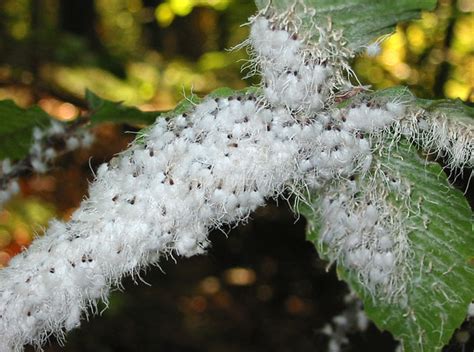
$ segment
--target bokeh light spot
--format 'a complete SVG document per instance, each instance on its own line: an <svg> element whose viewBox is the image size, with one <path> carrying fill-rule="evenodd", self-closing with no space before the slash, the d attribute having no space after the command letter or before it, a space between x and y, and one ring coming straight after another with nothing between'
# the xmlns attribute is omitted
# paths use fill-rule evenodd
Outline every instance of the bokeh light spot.
<svg viewBox="0 0 474 352"><path fill-rule="evenodd" d="M202 280L199 285L200 288L203 293L210 295L217 293L220 289L220 283L219 279L213 276L209 276Z"/></svg>
<svg viewBox="0 0 474 352"><path fill-rule="evenodd" d="M237 267L226 270L224 274L225 280L229 285L243 286L252 285L256 280L256 275L254 270L246 268Z"/></svg>
<svg viewBox="0 0 474 352"><path fill-rule="evenodd" d="M0 249L2 249L8 246L10 243L12 239L11 235L10 235L9 231L8 231L4 229L0 229Z"/></svg>
<svg viewBox="0 0 474 352"><path fill-rule="evenodd" d="M3 251L0 251L0 268L7 266L9 261L11 257L10 256L7 252Z"/></svg>
<svg viewBox="0 0 474 352"><path fill-rule="evenodd" d="M170 0L169 4L171 8L174 13L180 16L185 16L189 14L192 10L194 6L193 1L191 0Z"/></svg>
<svg viewBox="0 0 474 352"><path fill-rule="evenodd" d="M158 23L161 27L166 27L170 25L173 21L175 16L175 14L168 3L163 3L158 6L155 10L155 17Z"/></svg>

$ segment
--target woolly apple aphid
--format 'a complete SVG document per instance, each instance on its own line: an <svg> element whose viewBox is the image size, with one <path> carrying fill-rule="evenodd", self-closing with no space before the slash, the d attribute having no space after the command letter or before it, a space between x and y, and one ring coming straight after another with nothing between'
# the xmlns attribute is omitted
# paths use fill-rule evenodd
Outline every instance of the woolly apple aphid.
<svg viewBox="0 0 474 352"><path fill-rule="evenodd" d="M175 125L182 128L186 127L188 123L186 118L181 114L182 115L178 115L173 121Z"/></svg>
<svg viewBox="0 0 474 352"><path fill-rule="evenodd" d="M34 171L39 173L43 173L47 171L47 166L42 160L38 159L34 159L30 161Z"/></svg>
<svg viewBox="0 0 474 352"><path fill-rule="evenodd" d="M361 268L365 266L370 260L371 256L371 251L366 248L359 248L352 251L349 251L347 255L353 265L353 266Z"/></svg>
<svg viewBox="0 0 474 352"><path fill-rule="evenodd" d="M181 255L185 255L190 252L196 249L197 245L197 243L195 239L194 239L192 235L182 234L179 239L176 241L175 246L177 253Z"/></svg>
<svg viewBox="0 0 474 352"><path fill-rule="evenodd" d="M388 271L392 269L395 263L395 258L392 252L387 252L382 254L382 265L384 269Z"/></svg>
<svg viewBox="0 0 474 352"><path fill-rule="evenodd" d="M367 316L363 310L359 310L358 312L357 310L356 317L357 327L359 330L360 331L366 331L368 327L370 322Z"/></svg>
<svg viewBox="0 0 474 352"><path fill-rule="evenodd" d="M397 116L402 116L405 112L406 108L404 104L400 102L393 101L386 104L386 107L388 111L396 115Z"/></svg>
<svg viewBox="0 0 474 352"><path fill-rule="evenodd" d="M377 209L374 205L368 205L365 211L363 222L361 225L367 228L373 227L378 220L379 216L379 213Z"/></svg>
<svg viewBox="0 0 474 352"><path fill-rule="evenodd" d="M373 264L380 269L383 269L384 265L384 261L383 256L381 253L375 253L373 260Z"/></svg>
<svg viewBox="0 0 474 352"><path fill-rule="evenodd" d="M374 42L366 46L366 48L365 53L370 57L375 57L377 56L382 52L381 43L388 38L391 34L387 34L379 38Z"/></svg>
<svg viewBox="0 0 474 352"><path fill-rule="evenodd" d="M79 139L73 136L71 137L70 137L66 140L66 144L67 150L71 150L70 151L77 149L80 145L80 143Z"/></svg>
<svg viewBox="0 0 474 352"><path fill-rule="evenodd" d="M196 117L197 118L198 118L210 113L216 109L217 109L218 105L214 99L207 99L202 103L198 105L197 106L194 113Z"/></svg>
<svg viewBox="0 0 474 352"><path fill-rule="evenodd" d="M344 245L346 249L353 249L360 245L361 243L361 236L357 232L348 236L345 241Z"/></svg>
<svg viewBox="0 0 474 352"><path fill-rule="evenodd" d="M381 52L381 48L380 43L376 42L372 43L367 46L365 51L368 56L370 57L374 57L378 56Z"/></svg>
<svg viewBox="0 0 474 352"><path fill-rule="evenodd" d="M350 230L348 231L354 232L360 229L360 218L357 214L351 213L349 215L343 219L344 223L344 225Z"/></svg>
<svg viewBox="0 0 474 352"><path fill-rule="evenodd" d="M93 134L88 131L86 131L82 134L81 139L81 146L85 148L87 148L91 147L95 139Z"/></svg>
<svg viewBox="0 0 474 352"><path fill-rule="evenodd" d="M473 318L474 316L474 303L470 303L468 307L468 313L467 313L469 318Z"/></svg>
<svg viewBox="0 0 474 352"><path fill-rule="evenodd" d="M372 268L369 273L370 282L376 285L379 284L385 284L387 281L388 277L386 273L385 273L381 270L377 268Z"/></svg>
<svg viewBox="0 0 474 352"><path fill-rule="evenodd" d="M300 164L300 168L302 172L306 172L314 168L314 163L309 160L303 160Z"/></svg>
<svg viewBox="0 0 474 352"><path fill-rule="evenodd" d="M345 316L341 315L339 315L335 317L334 316L333 321L334 323L339 326L345 326L349 324L348 320Z"/></svg>
<svg viewBox="0 0 474 352"><path fill-rule="evenodd" d="M45 150L44 156L47 161L51 161L53 159L57 156L57 153L54 148L49 148Z"/></svg>
<svg viewBox="0 0 474 352"><path fill-rule="evenodd" d="M65 128L63 124L59 122L53 120L52 122L51 120L51 126L47 131L48 134L51 135L59 135L64 133L65 132Z"/></svg>
<svg viewBox="0 0 474 352"><path fill-rule="evenodd" d="M249 202L250 207L254 209L264 203L264 199L262 195L259 191L252 191L250 194L250 198Z"/></svg>
<svg viewBox="0 0 474 352"><path fill-rule="evenodd" d="M363 173L367 172L370 168L372 164L372 155L368 154L370 155L365 155L360 163L359 167Z"/></svg>
<svg viewBox="0 0 474 352"><path fill-rule="evenodd" d="M67 318L65 322L65 327L67 330L71 330L79 326L80 325L80 321L81 311L79 307L75 307L71 310L70 310Z"/></svg>
<svg viewBox="0 0 474 352"><path fill-rule="evenodd" d="M378 248L383 251L385 251L390 250L393 246L393 242L388 235L383 235L379 240L378 244Z"/></svg>
<svg viewBox="0 0 474 352"><path fill-rule="evenodd" d="M33 138L35 141L40 140L43 138L44 134L44 132L38 127L34 127L33 130Z"/></svg>

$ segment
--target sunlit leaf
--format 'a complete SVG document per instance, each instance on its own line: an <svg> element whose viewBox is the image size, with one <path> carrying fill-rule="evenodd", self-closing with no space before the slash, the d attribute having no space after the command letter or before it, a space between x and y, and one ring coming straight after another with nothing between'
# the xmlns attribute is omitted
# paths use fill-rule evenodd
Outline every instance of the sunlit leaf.
<svg viewBox="0 0 474 352"><path fill-rule="evenodd" d="M112 122L115 123L125 123L135 125L149 125L153 123L160 114L160 112L150 112L142 111L134 107L126 106L119 102L113 102L102 98L87 89L86 94L86 100L91 111L90 119L94 123Z"/></svg>

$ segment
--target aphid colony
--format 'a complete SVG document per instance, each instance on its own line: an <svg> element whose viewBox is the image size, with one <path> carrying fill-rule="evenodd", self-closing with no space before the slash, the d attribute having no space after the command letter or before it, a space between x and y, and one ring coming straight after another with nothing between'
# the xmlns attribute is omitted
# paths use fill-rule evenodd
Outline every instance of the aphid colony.
<svg viewBox="0 0 474 352"><path fill-rule="evenodd" d="M69 131L64 124L53 120L48 128L42 129L35 127L32 134L33 143L30 148L28 156L28 164L19 164L13 163L8 159L3 160L0 175L0 206L6 202L19 191L19 186L16 179L25 167L37 173L43 173L47 172L51 163L58 155L58 148L60 153L66 151L72 151L82 147L87 148L93 143L93 135L86 130L80 129Z"/></svg>
<svg viewBox="0 0 474 352"><path fill-rule="evenodd" d="M395 102L378 103L364 100L345 108L323 111L324 105L333 103L334 93L345 82L339 77L334 77L334 73L344 69L336 41L325 43L326 37L321 29L317 48L305 44L305 35L297 32L291 20L292 13L276 17L258 15L253 19L249 41L253 45L254 61L257 70L262 73L264 85L263 93L272 106L281 106L296 113L298 119L303 122L307 116L313 116L312 121L305 121L313 126L315 146L305 159L299 163L300 170L306 173L305 184L313 188L320 188L323 195L321 214L323 230L320 238L333 260L340 260L348 267L357 271L360 279L372 294L382 294L391 298L402 291L403 268L399 268L408 255L407 237L402 225L397 219L397 211L386 203L382 187L363 187L363 178L376 180L369 173L372 166L372 154L371 137L385 132L392 125L399 122L405 112L403 104Z"/></svg>
<svg viewBox="0 0 474 352"><path fill-rule="evenodd" d="M359 279L373 296L382 296L389 300L398 299L400 294L404 293L407 278L410 268L407 261L413 253L410 249L406 227L401 216L401 212L387 201L387 190L381 186L380 178L374 177L369 185L362 180L353 180L341 181L331 186L322 196L322 206L320 210L323 226L320 236L320 246L328 246L327 250L333 261L337 260L343 263L345 267L354 271ZM407 189L407 194L402 197L410 197Z"/></svg>
<svg viewBox="0 0 474 352"><path fill-rule="evenodd" d="M354 268L364 268L363 280L375 292L390 280L390 274L397 263L397 257L389 251L398 244L380 215L386 212L385 204L374 202L360 209L346 205L342 194L336 199L331 193L333 183L339 181L358 186L352 180L355 175L364 176L372 166L371 143L364 135L386 128L400 118L400 113L386 105L366 104L332 111L322 109L333 97L339 66L331 66L331 60L318 58L332 43L322 43L308 48L301 33L271 29L276 22L259 15L252 20L251 41L254 52L259 55L258 64L268 85L262 97L249 94L220 98L208 98L188 112L169 119L159 119L140 140L119 156L98 169L95 182L91 185L89 198L84 201L68 223L54 222L44 237L36 239L29 249L11 260L10 266L0 272L0 351L21 350L25 343L41 344L52 332L60 336L80 324L81 314L89 307L94 307L99 299L106 300L111 286L118 285L123 275L136 274L146 265L157 264L162 256L188 256L203 253L208 245L207 234L210 229L245 221L253 210L264 204L266 198L275 197L285 190L304 185L319 188L329 196L324 200L322 213L326 223L330 224L321 239L336 252L346 251L343 257ZM366 261L379 271L372 271L361 263ZM365 219L366 224L361 232L359 219ZM375 232L380 240L368 241ZM350 215L342 216L341 209Z"/></svg>
<svg viewBox="0 0 474 352"><path fill-rule="evenodd" d="M250 35L246 43L250 44L250 53L252 57L249 65L252 72L259 72L262 77L263 93L267 101L274 106L283 106L294 111L303 112L309 114L319 111L329 103L334 90L347 82L341 71L345 70L345 60L352 55L343 48L342 37L335 32L326 32L321 28L315 26L311 28L320 34L320 40L315 44L310 40L303 30L299 30L296 24L300 22L291 11L285 14L272 16L270 10L252 18Z"/></svg>
<svg viewBox="0 0 474 352"><path fill-rule="evenodd" d="M337 315L332 318L331 323L327 323L321 330L321 332L329 337L328 343L327 352L338 352L343 351L344 346L348 345L350 341L349 340L348 335L353 333L366 331L369 325L369 321L362 307L362 303L354 293L350 293L344 296L345 309Z"/></svg>
<svg viewBox="0 0 474 352"><path fill-rule="evenodd" d="M447 168L456 170L471 169L474 167L474 129L471 123L458 119L448 119L440 113L430 114L420 109L408 112L398 127L399 133L416 142L426 151L430 153L437 158L443 158Z"/></svg>
<svg viewBox="0 0 474 352"><path fill-rule="evenodd" d="M10 180L6 180L1 186L0 191L0 207L20 191L20 187L16 178L14 178ZM13 171L12 164L10 159L3 159L1 166L1 172L2 178L4 175L8 175Z"/></svg>
<svg viewBox="0 0 474 352"><path fill-rule="evenodd" d="M317 125L298 123L288 110L282 108L270 109L261 105L252 95L206 100L186 116L181 115L169 120L161 119L151 129L142 144L135 144L112 165L102 165L97 172L97 177L90 189L90 196L73 215L70 223L55 222L45 236L34 241L28 250L12 259L9 267L0 272L0 338L8 348L19 348L25 343L38 343L52 331L60 333L78 325L81 311L101 298L105 299L111 284L117 284L123 275L133 273L149 263L157 262L160 256L176 254L186 256L202 253L207 246L207 234L210 228L247 219L251 211L264 203L264 199L282 192L289 181L301 179L302 174L298 168L299 161L313 153Z"/></svg>

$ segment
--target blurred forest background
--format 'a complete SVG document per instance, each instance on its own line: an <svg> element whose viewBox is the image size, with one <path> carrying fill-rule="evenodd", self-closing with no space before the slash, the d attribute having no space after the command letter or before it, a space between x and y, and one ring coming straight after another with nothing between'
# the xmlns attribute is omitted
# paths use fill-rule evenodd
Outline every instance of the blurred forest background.
<svg viewBox="0 0 474 352"><path fill-rule="evenodd" d="M241 79L240 67L247 56L245 51L227 51L245 39L249 28L241 26L256 9L252 0L0 0L0 99L12 99L23 108L36 104L58 120L69 121L88 111L84 95L86 87L101 97L152 111L171 109L185 95L194 94L203 95L218 87L243 88L257 81ZM304 219L295 219L283 200L278 208L273 204L258 211L247 226L233 229L227 238L221 233L212 233L213 246L208 256L163 263L162 270L152 269L142 277L153 286L125 282L126 292L113 293L108 310L68 336L66 346L62 349L52 340L46 351L229 351L326 351L327 338L319 330L344 308L345 285L337 281L334 273L327 274L313 247L304 238ZM399 25L394 35L384 42L382 54L375 58L358 56L353 65L361 81L377 89L399 84L408 85L418 96L426 98L458 98L474 104L474 2L470 0L441 0L435 12L423 14L421 20ZM104 124L95 128L96 142L91 149L67 154L58 160L52 172L21 180L21 194L0 211L0 268L42 231L52 217L68 218L87 192L88 183L93 177L91 170L125 148L141 126L121 126ZM388 334L381 334L372 325L366 334L354 334L346 351L391 351L397 345ZM445 351L461 351L464 345L456 338Z"/></svg>

